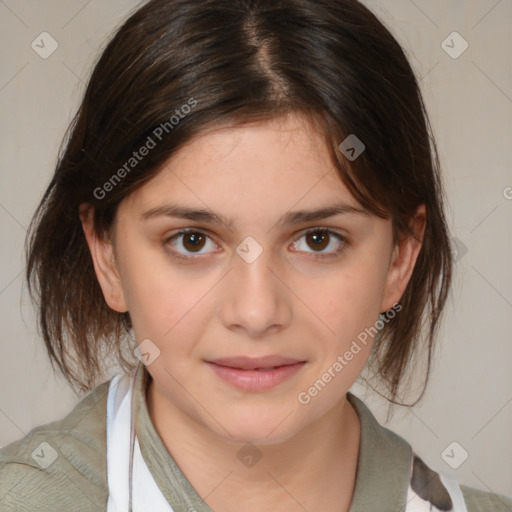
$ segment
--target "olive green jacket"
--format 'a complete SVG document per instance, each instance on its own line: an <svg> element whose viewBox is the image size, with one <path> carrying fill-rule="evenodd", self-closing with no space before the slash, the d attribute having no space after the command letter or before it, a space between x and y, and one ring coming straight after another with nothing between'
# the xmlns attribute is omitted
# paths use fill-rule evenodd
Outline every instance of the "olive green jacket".
<svg viewBox="0 0 512 512"><path fill-rule="evenodd" d="M23 438L0 449L0 512L106 511L108 492L106 458L106 406L109 381L98 386L82 399L64 419L37 427ZM350 512L400 512L405 510L407 491L411 478L411 464L412 448L405 440L379 424L365 404L353 394L347 393L361 420L361 437L356 482ZM145 399L145 393L149 372L140 371L136 389L136 430L142 455L156 483L175 512L211 512L173 460L151 422ZM512 498L473 489L461 485L468 512L512 512Z"/></svg>

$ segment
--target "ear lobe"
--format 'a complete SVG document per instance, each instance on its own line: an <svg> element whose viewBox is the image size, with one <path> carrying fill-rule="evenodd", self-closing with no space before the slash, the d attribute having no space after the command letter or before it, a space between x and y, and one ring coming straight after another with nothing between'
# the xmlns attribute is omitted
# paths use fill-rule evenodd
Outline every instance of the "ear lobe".
<svg viewBox="0 0 512 512"><path fill-rule="evenodd" d="M99 238L94 228L94 208L89 203L84 203L80 205L79 212L83 230L88 244L97 278L102 289L105 300L111 309L120 313L128 311L128 308L125 299L121 281L114 255L113 247L112 243L103 240Z"/></svg>
<svg viewBox="0 0 512 512"><path fill-rule="evenodd" d="M388 272L386 286L383 296L381 307L381 311L386 311L391 308L400 300L412 275L417 258L421 249L426 223L426 210L425 205L420 205L417 210L410 226L418 240L410 236L406 236L394 247Z"/></svg>

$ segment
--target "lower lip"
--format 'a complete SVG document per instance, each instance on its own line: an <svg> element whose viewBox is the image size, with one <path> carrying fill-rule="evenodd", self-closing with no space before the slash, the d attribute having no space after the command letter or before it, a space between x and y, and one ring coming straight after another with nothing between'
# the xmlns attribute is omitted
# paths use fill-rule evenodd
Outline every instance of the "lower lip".
<svg viewBox="0 0 512 512"><path fill-rule="evenodd" d="M301 362L290 365L281 366L271 370L245 370L218 365L208 362L208 364L215 372L218 376L235 387L247 391L264 391L277 386L297 373L303 366L306 362Z"/></svg>

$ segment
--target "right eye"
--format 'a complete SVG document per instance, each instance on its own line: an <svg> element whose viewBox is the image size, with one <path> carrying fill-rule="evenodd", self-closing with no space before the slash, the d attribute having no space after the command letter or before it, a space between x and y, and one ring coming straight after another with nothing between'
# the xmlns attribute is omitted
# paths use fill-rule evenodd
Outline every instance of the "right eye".
<svg viewBox="0 0 512 512"><path fill-rule="evenodd" d="M216 245L207 234L202 231L192 229L182 230L170 237L166 239L165 243L169 250L171 256L181 259L190 260L197 259L197 256L190 256L186 254L205 254L200 252L207 245L209 240L213 249ZM185 254L179 248L180 247L184 248ZM170 245L173 248L169 248Z"/></svg>

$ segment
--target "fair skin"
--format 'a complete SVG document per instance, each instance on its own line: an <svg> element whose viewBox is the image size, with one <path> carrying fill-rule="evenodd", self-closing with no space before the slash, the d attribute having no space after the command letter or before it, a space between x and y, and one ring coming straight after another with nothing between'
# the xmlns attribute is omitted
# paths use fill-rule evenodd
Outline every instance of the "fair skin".
<svg viewBox="0 0 512 512"><path fill-rule="evenodd" d="M277 223L286 212L317 210L336 203L361 208L336 174L324 143L303 118L293 115L284 118L240 127L227 127L202 134L174 154L159 174L121 202L116 219L114 243L100 240L92 228L92 210L83 204L81 219L107 305L119 312L129 311L138 344L149 338L161 353L147 368L153 378L147 392L148 411L157 432L188 480L212 510L227 512L243 509L248 512L267 510L294 512L308 510L348 511L354 490L361 429L357 414L345 395L362 371L371 351L371 340L307 405L298 401L298 394L308 390L366 328L373 326L380 315L399 301L410 278L421 244L410 237L394 246L391 221L367 214L351 212L298 224ZM297 373L275 387L262 391L240 390L220 378L206 360L242 355L251 357L278 355L306 361ZM197 209L207 209L233 221L231 225L159 215L142 220L142 213L170 203ZM250 235L264 251L250 264L235 250ZM237 457L237 452L248 442L255 444L262 457L256 465L247 468ZM421 206L411 224L420 240L425 227L425 209ZM310 228L326 228L333 231L322 245L304 231ZM190 236L171 237L187 227L205 235L195 250ZM172 252L194 258L188 263L171 256ZM347 239L340 243L335 232Z"/></svg>

